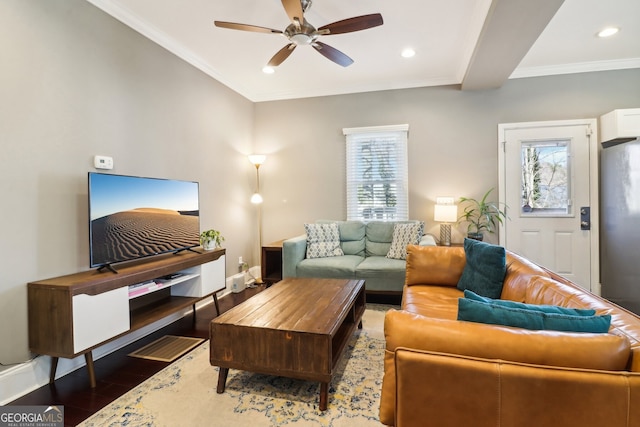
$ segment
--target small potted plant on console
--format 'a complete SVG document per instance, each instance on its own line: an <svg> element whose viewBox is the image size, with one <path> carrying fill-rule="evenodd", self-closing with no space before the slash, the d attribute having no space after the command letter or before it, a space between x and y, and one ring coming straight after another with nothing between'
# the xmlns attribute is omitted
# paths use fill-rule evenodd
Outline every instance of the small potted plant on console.
<svg viewBox="0 0 640 427"><path fill-rule="evenodd" d="M225 239L218 230L210 229L201 232L200 237L200 242L204 250L212 250L221 246L221 244Z"/></svg>

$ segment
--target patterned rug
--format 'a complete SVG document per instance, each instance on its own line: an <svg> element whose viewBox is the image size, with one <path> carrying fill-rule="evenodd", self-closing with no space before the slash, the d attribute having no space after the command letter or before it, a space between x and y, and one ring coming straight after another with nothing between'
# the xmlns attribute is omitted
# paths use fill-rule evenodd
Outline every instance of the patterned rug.
<svg viewBox="0 0 640 427"><path fill-rule="evenodd" d="M368 304L363 319L363 329L355 332L346 349L329 388L328 410L319 412L319 384L311 382L234 370L230 369L225 392L221 394L215 393L219 368L209 365L209 342L203 344L89 418L80 426L218 426L222 427L249 426L316 426L347 427L381 426L378 416L380 394L383 372L384 342L383 327L384 313L393 306L374 304Z"/></svg>

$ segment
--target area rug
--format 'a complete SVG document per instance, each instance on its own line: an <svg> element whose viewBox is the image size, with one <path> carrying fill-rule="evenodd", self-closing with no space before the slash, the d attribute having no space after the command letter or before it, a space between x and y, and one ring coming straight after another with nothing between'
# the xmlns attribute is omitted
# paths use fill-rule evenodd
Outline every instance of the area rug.
<svg viewBox="0 0 640 427"><path fill-rule="evenodd" d="M311 426L350 427L381 426L378 415L383 369L384 346L383 323L385 312L392 306L368 303L363 319L363 329L355 332L346 349L329 388L328 410L319 412L319 383L252 373L230 369L224 394L215 393L219 369L209 364L209 341L198 347L80 424L85 427L94 426L210 426L214 427L267 426Z"/></svg>

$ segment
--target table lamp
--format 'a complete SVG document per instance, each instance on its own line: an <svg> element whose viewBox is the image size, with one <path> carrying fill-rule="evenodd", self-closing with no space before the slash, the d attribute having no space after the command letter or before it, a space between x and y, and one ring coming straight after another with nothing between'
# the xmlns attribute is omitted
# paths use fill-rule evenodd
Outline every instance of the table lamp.
<svg viewBox="0 0 640 427"><path fill-rule="evenodd" d="M454 197L437 197L434 212L434 221L441 222L440 227L440 244L444 246L451 246L451 223L457 222L457 207L454 203Z"/></svg>

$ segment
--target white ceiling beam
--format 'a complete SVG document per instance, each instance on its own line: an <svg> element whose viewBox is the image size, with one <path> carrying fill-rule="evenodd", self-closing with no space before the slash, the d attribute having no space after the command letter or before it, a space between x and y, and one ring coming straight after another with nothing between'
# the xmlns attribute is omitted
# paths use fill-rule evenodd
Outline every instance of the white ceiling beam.
<svg viewBox="0 0 640 427"><path fill-rule="evenodd" d="M482 30L461 86L462 90L479 90L499 88L507 80L553 17L565 0L493 0Z"/></svg>

